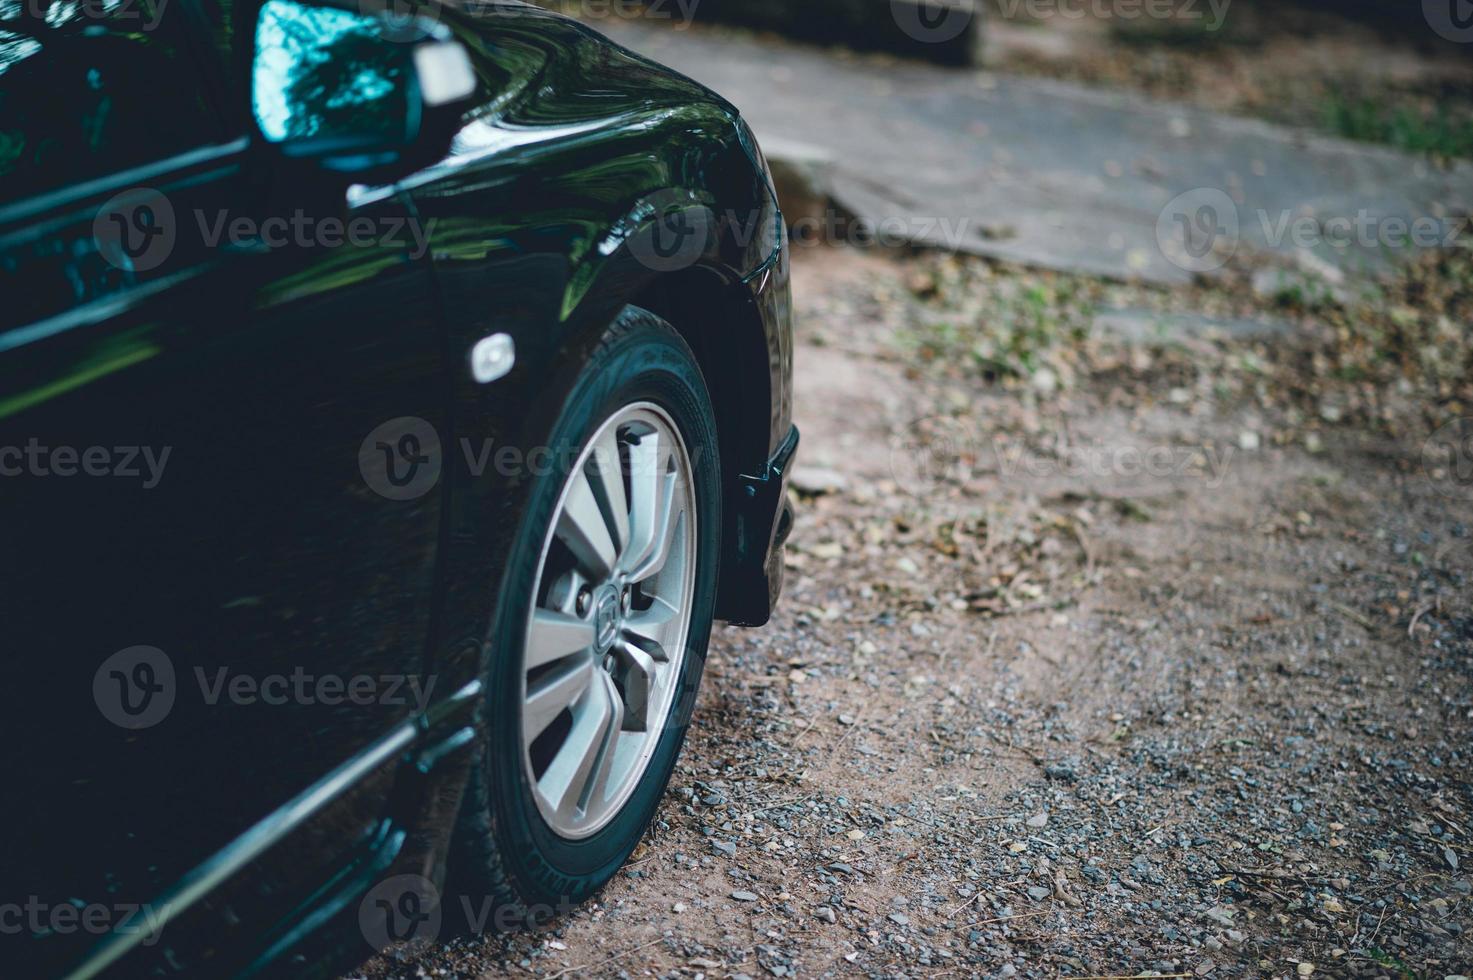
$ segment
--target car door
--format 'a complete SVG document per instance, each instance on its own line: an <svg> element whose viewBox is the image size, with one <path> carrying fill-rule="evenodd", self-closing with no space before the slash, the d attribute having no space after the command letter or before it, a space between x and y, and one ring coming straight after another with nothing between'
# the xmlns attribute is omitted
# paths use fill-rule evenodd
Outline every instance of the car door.
<svg viewBox="0 0 1473 980"><path fill-rule="evenodd" d="M0 527L0 628L4 628L0 771L0 962L59 968L86 956L161 896L211 908L215 926L203 937L164 931L145 942L174 969L204 962L231 933L263 932L369 841L384 808L393 771L371 766L312 811L283 815L279 808L337 766L366 757L436 692L420 671L430 634L442 504L438 441L445 419L442 354L426 267L415 250L410 215L394 196L363 187L336 211L261 203L293 197L261 191L262 159L195 31L193 0L84 5L36 0L0 20ZM234 888L178 891L233 844Z"/></svg>

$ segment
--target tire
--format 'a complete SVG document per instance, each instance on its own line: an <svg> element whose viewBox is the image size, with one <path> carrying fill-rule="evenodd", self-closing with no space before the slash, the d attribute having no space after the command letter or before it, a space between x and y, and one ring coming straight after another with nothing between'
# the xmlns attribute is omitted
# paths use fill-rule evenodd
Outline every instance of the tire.
<svg viewBox="0 0 1473 980"><path fill-rule="evenodd" d="M471 931L531 926L576 907L611 879L633 851L655 814L684 740L701 678L712 624L721 528L720 466L714 413L703 376L689 347L671 326L647 311L627 306L601 339L571 386L547 440L551 465L533 476L524 518L514 537L490 633L490 660L485 681L484 733L466 789L452 855L451 884L467 907ZM578 465L596 434L606 449L610 430L617 434L629 510L649 498L634 489L636 473L658 472L656 487L671 485L669 514L677 510L681 483L678 457L653 467L636 466L634 453L657 455L676 433L686 449L689 522L681 515L665 526L686 528L678 546L670 545L652 585L624 585L626 613L608 612L609 588L619 592L618 576L594 586L563 530L582 488L572 489L579 473L595 486L603 469ZM599 684L610 703L624 699L617 737L610 741L604 786L558 795L562 773L575 771L566 759L582 759L577 735L594 712L571 705L534 739L522 730L542 724L546 705L532 708L535 693L552 688L551 678L584 673L582 653L527 669L544 648L541 617L552 607L579 619L583 592L589 592L595 676L584 693L592 704ZM632 632L664 614L664 592L675 594L676 583L690 595L687 623L660 668L657 644ZM610 538L634 538L618 561L640 549L644 529L661 526L632 513L621 532L606 484L598 503ZM633 760L623 801L611 788L625 758ZM613 650L600 654L610 615L618 617ZM667 704L658 723L654 718L658 698ZM630 707L644 690L643 711ZM635 743L648 761L637 767ZM602 799L610 812L594 816ZM676 581L677 549L684 564ZM580 811L575 800L587 796L587 808ZM549 577L571 559L573 568ZM643 734L622 729L643 724Z"/></svg>

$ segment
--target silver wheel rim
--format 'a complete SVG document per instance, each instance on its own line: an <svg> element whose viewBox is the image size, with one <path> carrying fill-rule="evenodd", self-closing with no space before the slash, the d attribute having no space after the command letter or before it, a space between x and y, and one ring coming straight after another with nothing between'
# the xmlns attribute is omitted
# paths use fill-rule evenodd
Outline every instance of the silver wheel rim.
<svg viewBox="0 0 1473 980"><path fill-rule="evenodd" d="M643 776L671 711L683 662L694 589L696 513L689 455L676 425L664 410L650 402L627 405L600 426L580 454L560 494L541 552L522 654L520 727L525 771L542 818L560 837L585 838L606 826L622 808Z"/></svg>

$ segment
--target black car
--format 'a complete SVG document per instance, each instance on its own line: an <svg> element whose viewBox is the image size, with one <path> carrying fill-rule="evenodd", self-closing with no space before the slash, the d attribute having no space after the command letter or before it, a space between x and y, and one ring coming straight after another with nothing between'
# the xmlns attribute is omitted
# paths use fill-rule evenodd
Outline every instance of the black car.
<svg viewBox="0 0 1473 980"><path fill-rule="evenodd" d="M659 803L689 723L713 620L760 626L778 598L787 528L786 476L798 439L790 420L792 351L786 234L764 161L748 126L722 98L560 16L516 2L383 8L318 0L14 0L0 5L0 470L4 523L0 788L0 976L324 975L362 960L383 943L543 921L599 889L630 855Z"/></svg>

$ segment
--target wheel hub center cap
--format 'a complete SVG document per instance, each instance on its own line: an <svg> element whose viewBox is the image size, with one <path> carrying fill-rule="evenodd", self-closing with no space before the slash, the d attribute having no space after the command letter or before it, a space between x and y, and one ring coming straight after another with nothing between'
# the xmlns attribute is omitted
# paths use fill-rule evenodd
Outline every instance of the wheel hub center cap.
<svg viewBox="0 0 1473 980"><path fill-rule="evenodd" d="M619 591L611 586L606 586L597 594L594 607L594 625L597 644L601 652L607 652L612 646L617 638L619 626L620 596Z"/></svg>

